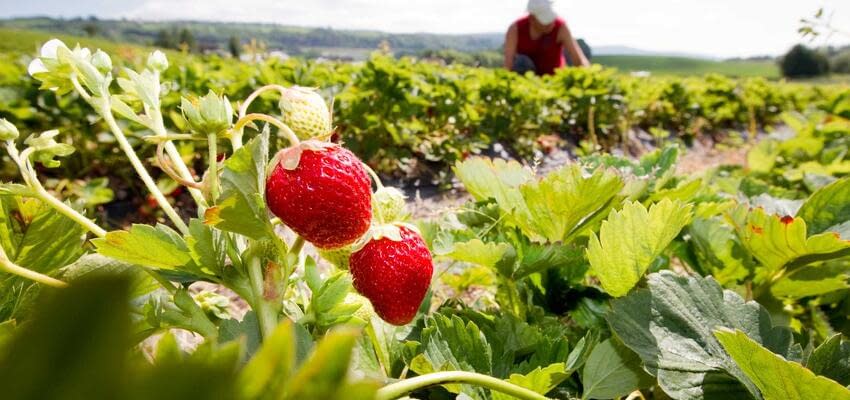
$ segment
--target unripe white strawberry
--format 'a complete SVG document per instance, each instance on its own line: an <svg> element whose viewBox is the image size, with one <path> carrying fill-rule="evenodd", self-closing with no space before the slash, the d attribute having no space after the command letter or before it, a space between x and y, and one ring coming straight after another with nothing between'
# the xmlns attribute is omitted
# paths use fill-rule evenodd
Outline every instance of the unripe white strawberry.
<svg viewBox="0 0 850 400"><path fill-rule="evenodd" d="M281 98L279 105L282 113L282 122L289 126L299 138L303 140L313 138L324 140L331 136L331 113L326 102L316 90L309 88L294 86L285 91Z"/></svg>
<svg viewBox="0 0 850 400"><path fill-rule="evenodd" d="M349 258L353 251L352 245L349 245L334 249L318 249L318 253L322 258L338 268L344 270L349 270Z"/></svg>
<svg viewBox="0 0 850 400"><path fill-rule="evenodd" d="M380 187L372 196L372 209L373 217L380 220L383 223L392 223L404 219L405 215L405 195L399 189L392 187Z"/></svg>

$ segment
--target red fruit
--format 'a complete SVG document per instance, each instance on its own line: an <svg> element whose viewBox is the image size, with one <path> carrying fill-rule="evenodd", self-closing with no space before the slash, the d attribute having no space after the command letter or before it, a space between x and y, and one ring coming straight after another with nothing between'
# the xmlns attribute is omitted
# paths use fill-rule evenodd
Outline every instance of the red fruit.
<svg viewBox="0 0 850 400"><path fill-rule="evenodd" d="M351 244L368 230L371 220L371 185L369 177L361 162L352 152L335 144L304 141L301 145L282 151L268 177L266 187L266 201L272 213L299 235L319 248L328 249L337 248Z"/></svg>
<svg viewBox="0 0 850 400"><path fill-rule="evenodd" d="M349 262L354 286L359 293L370 300L377 314L385 321L394 325L403 325L412 321L418 310L430 285L433 269L431 254L420 235L407 227L399 227L401 240L397 241L387 237L371 240L361 249L351 255Z"/></svg>

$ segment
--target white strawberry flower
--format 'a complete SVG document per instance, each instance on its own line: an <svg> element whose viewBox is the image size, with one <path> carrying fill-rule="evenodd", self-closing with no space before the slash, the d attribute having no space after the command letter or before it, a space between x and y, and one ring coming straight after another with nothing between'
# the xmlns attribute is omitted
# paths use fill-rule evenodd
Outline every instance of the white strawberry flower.
<svg viewBox="0 0 850 400"><path fill-rule="evenodd" d="M43 73L48 72L48 70L40 58L36 58L31 61L28 67L28 74L31 76L35 76L35 74Z"/></svg>
<svg viewBox="0 0 850 400"><path fill-rule="evenodd" d="M156 50L148 56L146 66L152 70L157 71L161 73L167 69L169 65L167 58L165 54L159 50Z"/></svg>
<svg viewBox="0 0 850 400"><path fill-rule="evenodd" d="M60 47L68 48L63 41L54 38L45 43L42 47L40 51L40 58L56 59L58 58L57 54Z"/></svg>

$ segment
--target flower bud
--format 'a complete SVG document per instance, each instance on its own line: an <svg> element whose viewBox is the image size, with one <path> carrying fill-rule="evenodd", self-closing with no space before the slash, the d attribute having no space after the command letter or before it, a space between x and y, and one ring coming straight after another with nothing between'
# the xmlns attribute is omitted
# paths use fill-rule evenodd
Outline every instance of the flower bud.
<svg viewBox="0 0 850 400"><path fill-rule="evenodd" d="M219 97L214 92L210 91L207 95L199 99L195 98L190 99L182 98L181 103L181 107L184 116L193 131L200 134L218 134L228 129L231 124L233 112L232 106L226 96Z"/></svg>
<svg viewBox="0 0 850 400"><path fill-rule="evenodd" d="M167 58L165 54L159 50L155 50L154 52L150 54L147 60L147 67L152 70L157 71L161 73L167 69L169 65Z"/></svg>
<svg viewBox="0 0 850 400"><path fill-rule="evenodd" d="M13 140L18 139L19 133L16 127L11 123L5 119L0 119L0 140Z"/></svg>
<svg viewBox="0 0 850 400"><path fill-rule="evenodd" d="M106 53L98 49L93 55L91 59L91 64L101 73L105 74L111 71L113 67L111 59Z"/></svg>
<svg viewBox="0 0 850 400"><path fill-rule="evenodd" d="M228 309L230 305L230 299L227 297L212 291L205 290L192 295L193 299L207 315L223 320L231 319Z"/></svg>

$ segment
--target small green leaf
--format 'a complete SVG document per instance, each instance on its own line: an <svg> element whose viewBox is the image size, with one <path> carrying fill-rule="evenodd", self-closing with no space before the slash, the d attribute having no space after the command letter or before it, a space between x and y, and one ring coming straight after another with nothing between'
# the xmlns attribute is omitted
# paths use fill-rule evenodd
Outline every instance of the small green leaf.
<svg viewBox="0 0 850 400"><path fill-rule="evenodd" d="M639 356L615 339L608 339L596 346L590 354L582 372L582 383L584 388L583 399L608 399L624 396L640 388L648 387L654 383L654 378L642 370Z"/></svg>
<svg viewBox="0 0 850 400"><path fill-rule="evenodd" d="M262 346L247 365L240 372L237 385L243 398L250 399L257 399L265 396L280 398L288 387L289 378L293 374L295 366L295 334L292 322L288 321L279 325L265 341Z"/></svg>
<svg viewBox="0 0 850 400"><path fill-rule="evenodd" d="M345 396L345 390L347 389L346 380L353 348L359 335L356 330L349 328L335 329L325 335L309 358L304 362L288 384L286 390L286 398L294 400L317 400L337 398L341 395ZM370 392L374 394L376 386L367 385L357 388L366 392L356 394L362 397Z"/></svg>
<svg viewBox="0 0 850 400"><path fill-rule="evenodd" d="M222 195L218 204L206 210L204 218L206 224L214 226L219 229L241 234L254 239L261 239L267 236L270 231L269 219L264 199L265 191L265 172L268 161L268 133L264 132L235 152L232 157L224 162L224 169L221 176Z"/></svg>
<svg viewBox="0 0 850 400"><path fill-rule="evenodd" d="M504 209L509 211L521 205L523 201L518 189L520 185L531 180L534 175L532 171L515 161L507 161L500 159L490 159L479 157L474 157L455 165L454 171L469 193L478 201L484 201L490 198L494 199Z"/></svg>
<svg viewBox="0 0 850 400"><path fill-rule="evenodd" d="M193 261L204 273L212 275L220 275L225 264L226 254L226 241L223 233L215 230L206 225L200 219L191 219L189 225L189 234L186 238L186 243Z"/></svg>
<svg viewBox="0 0 850 400"><path fill-rule="evenodd" d="M761 273L770 275L786 267L793 262L803 265L816 261L824 261L839 257L840 251L850 248L850 243L842 240L835 233L827 232L807 237L807 223L799 217L793 218L789 216L769 215L762 208L757 208L750 211L744 206L740 206L732 213L730 218L735 225L736 232L744 245L766 269Z"/></svg>
<svg viewBox="0 0 850 400"><path fill-rule="evenodd" d="M607 219L601 226L599 236L591 235L588 243L587 254L591 267L591 272L598 277L604 289L611 295L617 297L624 296L634 287L652 263L678 234L683 227L690 221L692 206L676 201L665 199L647 209L641 204L636 202L627 202L621 211L612 210Z"/></svg>
<svg viewBox="0 0 850 400"><path fill-rule="evenodd" d="M107 233L106 237L92 240L98 253L125 262L153 268L171 270L180 268L192 262L192 257L186 244L182 237L172 229L164 225L160 224L153 226L138 224L133 224L129 231L114 231Z"/></svg>
<svg viewBox="0 0 850 400"><path fill-rule="evenodd" d="M546 394L570 376L566 372L564 363L555 363L544 367L539 367L526 374L511 374L506 381L533 391L539 394ZM515 397L499 392L493 391L492 396L493 400L511 400Z"/></svg>
<svg viewBox="0 0 850 400"><path fill-rule="evenodd" d="M831 337L812 352L806 363L806 367L811 370L814 374L823 376L833 380L844 386L850 385L850 342L843 340L841 333Z"/></svg>
<svg viewBox="0 0 850 400"><path fill-rule="evenodd" d="M77 223L37 200L31 199L18 203L9 198L0 198L0 244L11 261L26 268L43 273L49 273L74 261L84 253L83 247L85 230ZM22 214L19 219L14 216L18 213Z"/></svg>
<svg viewBox="0 0 850 400"><path fill-rule="evenodd" d="M569 165L549 174L539 181L532 181L520 186L525 207L517 207L511 212L513 219L524 233L532 239L551 242L565 241L584 220L607 207L609 201L619 192L623 185L618 176L603 169L597 169L590 177L584 178L582 169L576 165Z"/></svg>
<svg viewBox="0 0 850 400"><path fill-rule="evenodd" d="M483 242L479 239L473 239L473 240L454 244L453 251L448 256L456 260L492 268L499 262L511 246L506 243L501 243Z"/></svg>
<svg viewBox="0 0 850 400"><path fill-rule="evenodd" d="M834 182L819 189L809 197L797 213L797 217L799 217L806 221L808 228L808 234L816 234L826 232L831 227L850 221L850 176Z"/></svg>
<svg viewBox="0 0 850 400"><path fill-rule="evenodd" d="M825 377L816 375L811 371L796 362L789 361L765 348L739 330L723 329L715 332L715 336L729 355L752 382L757 386L765 400L822 400L826 399L845 400L850 399L850 391L836 382Z"/></svg>

